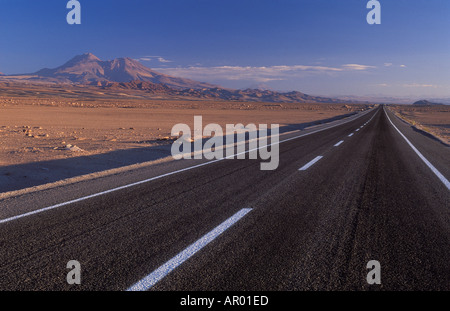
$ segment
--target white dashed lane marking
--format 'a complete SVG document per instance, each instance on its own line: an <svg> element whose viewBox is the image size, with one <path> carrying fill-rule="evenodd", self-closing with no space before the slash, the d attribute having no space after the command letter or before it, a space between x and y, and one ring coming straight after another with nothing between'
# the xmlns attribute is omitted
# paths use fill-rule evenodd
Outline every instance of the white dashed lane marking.
<svg viewBox="0 0 450 311"><path fill-rule="evenodd" d="M302 170L300 171L305 170L306 170L313 165L323 157L324 156L318 156L312 160L298 170Z"/></svg>

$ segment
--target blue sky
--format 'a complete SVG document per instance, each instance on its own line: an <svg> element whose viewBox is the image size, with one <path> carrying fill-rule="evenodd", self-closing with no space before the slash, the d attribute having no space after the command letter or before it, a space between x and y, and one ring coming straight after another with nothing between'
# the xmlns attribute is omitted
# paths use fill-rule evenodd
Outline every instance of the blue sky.
<svg viewBox="0 0 450 311"><path fill-rule="evenodd" d="M146 66L165 73L219 84L226 87L243 88L263 83L277 90L296 90L311 94L332 95L370 95L450 97L450 0L381 0L381 25L367 25L367 0L223 0L81 0L82 25L67 25L66 20L66 0L33 1L29 0L0 0L0 72L8 74L34 72L45 67L57 67L76 55L91 52L105 60L121 57L137 58Z"/></svg>

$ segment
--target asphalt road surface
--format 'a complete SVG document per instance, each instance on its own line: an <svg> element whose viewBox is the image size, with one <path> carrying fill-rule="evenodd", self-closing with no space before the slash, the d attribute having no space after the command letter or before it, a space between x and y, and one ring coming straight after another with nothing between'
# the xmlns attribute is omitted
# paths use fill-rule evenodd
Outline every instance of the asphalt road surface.
<svg viewBox="0 0 450 311"><path fill-rule="evenodd" d="M96 188L81 185L0 201L0 290L227 290L232 291L257 290L450 290L450 191L447 184L450 173L450 148L413 130L381 106L366 114L331 127L280 143L280 163L278 169L271 171L260 171L260 160L225 160L209 163L200 159L198 167L168 174L139 184L77 200ZM68 285L68 260L77 260L81 266L81 285ZM370 270L366 264L376 259L381 265L381 284L368 284L366 277ZM64 197L74 199L73 203L53 206L64 201Z"/></svg>

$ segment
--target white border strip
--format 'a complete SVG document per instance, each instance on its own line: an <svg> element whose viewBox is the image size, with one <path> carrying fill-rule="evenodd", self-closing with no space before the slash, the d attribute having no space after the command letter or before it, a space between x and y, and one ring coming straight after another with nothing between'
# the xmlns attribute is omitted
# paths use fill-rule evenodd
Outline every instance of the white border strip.
<svg viewBox="0 0 450 311"><path fill-rule="evenodd" d="M418 150L401 132L394 124L389 117L383 106L383 109L388 119L392 125L405 140L420 158L431 170L440 180L447 188L449 191L450 189L450 182L432 165Z"/></svg>
<svg viewBox="0 0 450 311"><path fill-rule="evenodd" d="M127 291L146 291L152 287L175 269L216 238L251 211L251 208L243 208L218 226L181 252L161 266L151 273L127 289Z"/></svg>
<svg viewBox="0 0 450 311"><path fill-rule="evenodd" d="M83 197L58 204L26 213L14 216L4 219L0 220L0 224L6 223L15 220L25 217L41 213L50 210L75 203L99 196L145 183L182 172L186 171L211 164L226 159L233 158L239 155L248 153L277 144L278 144L310 135L342 125L354 121L374 110L371 109L354 118L342 123L335 124L331 126L320 129L307 133L298 136L292 137L272 144L270 144L249 150L219 159L211 160L207 162L182 169L157 176L137 182L115 188Z"/></svg>

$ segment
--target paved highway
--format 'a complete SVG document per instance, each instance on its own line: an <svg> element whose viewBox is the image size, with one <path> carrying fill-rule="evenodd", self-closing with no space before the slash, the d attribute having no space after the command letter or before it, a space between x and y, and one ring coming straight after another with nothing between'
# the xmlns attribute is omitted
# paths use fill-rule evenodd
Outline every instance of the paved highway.
<svg viewBox="0 0 450 311"><path fill-rule="evenodd" d="M298 133L280 144L280 165L276 171L260 171L260 160L181 161L156 168L144 178L143 172L133 173L133 177L114 178L109 181L93 181L37 193L0 200L0 290L7 290L268 290L450 290L450 192L448 182L450 175L450 148L413 130L393 115L386 107L381 106L365 114L308 132L303 137ZM77 260L81 265L81 285L69 285L66 280L68 260ZM381 285L369 285L366 280L369 260L378 260L381 266Z"/></svg>

